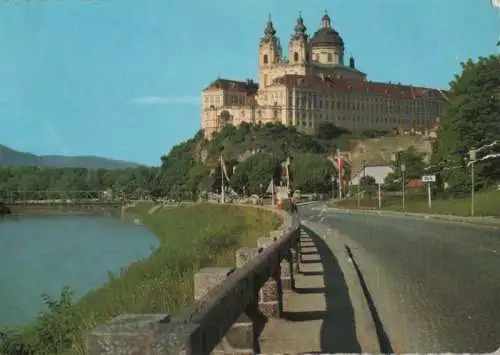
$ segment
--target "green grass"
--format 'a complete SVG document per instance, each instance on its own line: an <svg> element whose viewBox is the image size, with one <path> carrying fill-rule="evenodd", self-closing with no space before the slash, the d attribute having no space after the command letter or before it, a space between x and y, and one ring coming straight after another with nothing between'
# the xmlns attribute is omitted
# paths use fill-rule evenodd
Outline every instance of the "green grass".
<svg viewBox="0 0 500 355"><path fill-rule="evenodd" d="M73 305L71 301L71 293L66 290L61 294L61 300L56 301L46 300L49 310L40 316L33 325L19 331L9 331L7 341L0 345L0 354L26 353L31 354L84 354L86 336L90 330L122 313L165 313L173 315L177 314L187 307L193 300L193 274L203 266L233 266L235 261L235 251L242 246L254 246L258 238L279 227L281 220L277 215L261 209L225 205L203 204L186 207L164 209L150 216L147 212L151 206L142 203L131 210L160 239L160 245L152 254L150 258L135 262L118 275L110 273L108 283L95 291L90 292Z"/></svg>
<svg viewBox="0 0 500 355"><path fill-rule="evenodd" d="M405 202L405 209L402 208L402 198L398 197L382 198L382 210L401 211L416 213L445 214L459 216L471 216L471 198L451 199L444 200L440 199L433 200L431 209L428 206L427 196L410 197ZM475 193L474 216L493 216L500 217L500 190L487 190ZM337 207L349 209L378 209L378 200L375 193L371 199L362 199L358 208L358 201L355 199L341 201L337 203Z"/></svg>

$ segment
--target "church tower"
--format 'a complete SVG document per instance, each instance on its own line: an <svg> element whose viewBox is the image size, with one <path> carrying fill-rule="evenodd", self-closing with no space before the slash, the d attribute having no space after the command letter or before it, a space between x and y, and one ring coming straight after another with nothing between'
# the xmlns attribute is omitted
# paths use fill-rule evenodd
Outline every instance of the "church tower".
<svg viewBox="0 0 500 355"><path fill-rule="evenodd" d="M289 43L289 61L290 65L295 66L299 65L304 66L310 64L310 51L308 41L307 29L305 25L302 17L300 12L294 30Z"/></svg>
<svg viewBox="0 0 500 355"><path fill-rule="evenodd" d="M270 73L275 66L281 62L281 48L279 40L276 35L276 31L271 20L271 15L270 15L264 31L264 37L261 37L259 51L259 84L260 90L262 90L271 83Z"/></svg>

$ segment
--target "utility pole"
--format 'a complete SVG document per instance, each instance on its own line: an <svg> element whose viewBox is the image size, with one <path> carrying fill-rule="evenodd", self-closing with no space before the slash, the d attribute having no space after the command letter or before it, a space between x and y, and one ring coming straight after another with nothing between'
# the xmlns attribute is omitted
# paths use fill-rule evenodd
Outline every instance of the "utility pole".
<svg viewBox="0 0 500 355"><path fill-rule="evenodd" d="M476 152L477 152L475 148L473 148L469 151L469 155L471 166L471 216L474 216L474 202L475 182L474 165L476 158Z"/></svg>
<svg viewBox="0 0 500 355"><path fill-rule="evenodd" d="M431 181L428 181L427 183L428 187L427 185L428 195L428 206L430 210L432 208L432 204L431 189Z"/></svg>
<svg viewBox="0 0 500 355"><path fill-rule="evenodd" d="M379 182L377 182L378 188L378 206L380 210L382 206L381 193L381 183Z"/></svg>
<svg viewBox="0 0 500 355"><path fill-rule="evenodd" d="M405 178L406 164L401 164L402 180L402 205L403 211L405 208Z"/></svg>

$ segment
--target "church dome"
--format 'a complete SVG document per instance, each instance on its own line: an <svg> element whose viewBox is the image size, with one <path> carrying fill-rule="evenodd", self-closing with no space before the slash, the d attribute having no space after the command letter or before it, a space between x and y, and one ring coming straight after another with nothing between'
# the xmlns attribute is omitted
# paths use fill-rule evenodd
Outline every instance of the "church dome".
<svg viewBox="0 0 500 355"><path fill-rule="evenodd" d="M334 30L331 26L331 20L329 16L326 11L324 15L321 19L321 28L317 31L315 33L311 39L311 44L313 47L324 46L328 47L337 46L344 47L344 43L342 38L337 31Z"/></svg>
<svg viewBox="0 0 500 355"><path fill-rule="evenodd" d="M322 28L316 31L311 39L312 46L337 46L344 47L344 42L342 38L337 31L331 28Z"/></svg>

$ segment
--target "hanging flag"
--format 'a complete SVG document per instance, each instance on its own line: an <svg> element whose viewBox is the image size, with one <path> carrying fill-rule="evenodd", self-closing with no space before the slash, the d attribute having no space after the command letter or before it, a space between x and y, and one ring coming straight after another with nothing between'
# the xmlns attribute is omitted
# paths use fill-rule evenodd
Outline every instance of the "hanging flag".
<svg viewBox="0 0 500 355"><path fill-rule="evenodd" d="M337 165L339 178L339 182L340 186L342 186L343 180L344 171L343 173L344 163L344 158L339 155L337 158Z"/></svg>
<svg viewBox="0 0 500 355"><path fill-rule="evenodd" d="M223 173L223 174L227 181L231 181L230 180L227 173L227 169L223 158L221 154L220 159L221 169Z"/></svg>
<svg viewBox="0 0 500 355"><path fill-rule="evenodd" d="M272 178L266 190L266 193L273 193L274 189L274 182Z"/></svg>

